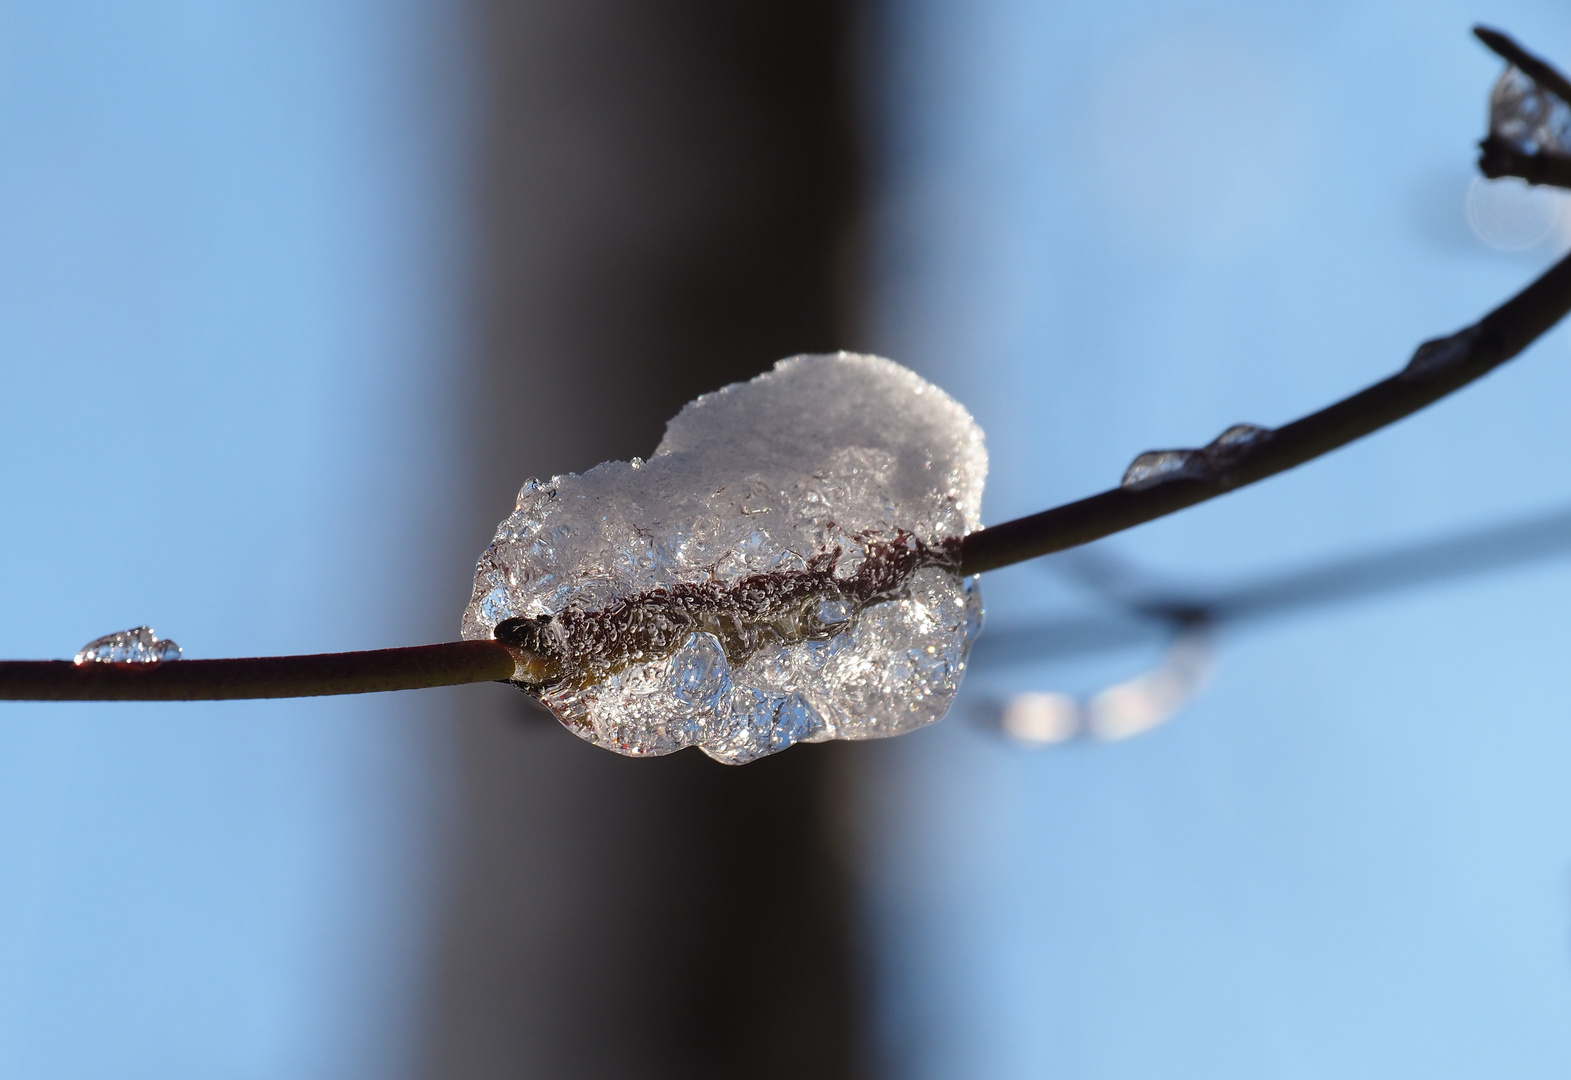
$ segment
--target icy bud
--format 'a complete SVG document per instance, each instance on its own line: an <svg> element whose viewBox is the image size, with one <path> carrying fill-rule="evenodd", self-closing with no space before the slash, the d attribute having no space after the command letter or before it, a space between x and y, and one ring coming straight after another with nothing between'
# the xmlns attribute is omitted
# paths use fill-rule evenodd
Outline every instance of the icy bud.
<svg viewBox="0 0 1571 1080"><path fill-rule="evenodd" d="M1171 480L1184 479L1221 481L1230 468L1272 435L1271 429L1251 424L1239 424L1229 427L1203 448L1193 449L1149 451L1137 456L1126 469L1119 486L1127 490L1143 490Z"/></svg>
<svg viewBox="0 0 1571 1080"><path fill-rule="evenodd" d="M1495 85L1490 99L1490 134L1520 153L1528 155L1540 154L1559 157L1571 157L1571 105L1512 65L1507 68Z"/></svg>
<svg viewBox="0 0 1571 1080"><path fill-rule="evenodd" d="M1421 344L1401 373L1403 378L1409 380L1423 380L1448 374L1472 357L1481 334L1478 326L1472 326L1449 336L1428 341Z"/></svg>
<svg viewBox="0 0 1571 1080"><path fill-rule="evenodd" d="M803 741L873 738L901 733L942 718L957 689L982 612L977 585L958 574L958 538L977 527L986 460L981 431L961 405L911 371L882 358L842 353L786 359L768 373L696 399L668 424L664 440L647 461L603 463L586 473L527 483L478 564L474 592L463 619L464 638L498 638L520 657L515 683L547 705L566 727L596 745L633 756L660 755L693 746L726 763L743 763Z"/></svg>

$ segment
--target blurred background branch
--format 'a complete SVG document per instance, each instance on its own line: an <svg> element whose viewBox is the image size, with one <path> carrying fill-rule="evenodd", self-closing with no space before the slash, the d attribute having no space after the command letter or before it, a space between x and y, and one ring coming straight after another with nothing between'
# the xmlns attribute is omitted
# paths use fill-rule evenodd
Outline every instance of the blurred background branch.
<svg viewBox="0 0 1571 1080"><path fill-rule="evenodd" d="M1144 583L1141 569L1100 549L1058 557L1050 564L1075 579L1094 581L1116 609L1115 615L1044 621L1031 626L992 626L973 648L972 666L979 670L1119 650L1162 638L1187 625L1201 623L1220 629L1295 615L1314 608L1354 602L1382 595L1571 556L1571 507L1546 514L1374 552L1342 558L1229 586L1214 584Z"/></svg>
<svg viewBox="0 0 1571 1080"><path fill-rule="evenodd" d="M1195 450L1153 452L1169 458L1171 472L1034 515L982 529L966 536L962 544L961 572L980 573L1087 543L1156 519L1296 467L1399 420L1478 379L1517 355L1571 310L1571 259L1569 255L1512 299L1462 331L1421 345L1402 372L1306 417L1235 444L1216 444Z"/></svg>

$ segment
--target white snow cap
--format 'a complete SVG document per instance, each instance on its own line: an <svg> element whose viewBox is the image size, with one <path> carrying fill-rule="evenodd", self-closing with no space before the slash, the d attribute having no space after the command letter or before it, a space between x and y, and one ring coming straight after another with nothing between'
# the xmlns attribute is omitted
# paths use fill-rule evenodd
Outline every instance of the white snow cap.
<svg viewBox="0 0 1571 1080"><path fill-rule="evenodd" d="M980 503L988 466L982 433L967 410L950 396L905 367L879 356L845 353L789 357L755 379L700 396L671 420L655 455L696 454L715 475L771 474L789 480L834 467L848 447L890 454L883 480L884 489L899 505L937 511L936 499L954 506L963 533L979 526Z"/></svg>

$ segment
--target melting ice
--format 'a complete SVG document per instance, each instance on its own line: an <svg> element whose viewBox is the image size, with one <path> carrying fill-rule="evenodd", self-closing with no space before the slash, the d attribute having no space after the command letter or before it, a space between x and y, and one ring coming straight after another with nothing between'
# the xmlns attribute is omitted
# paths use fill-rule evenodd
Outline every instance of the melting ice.
<svg viewBox="0 0 1571 1080"><path fill-rule="evenodd" d="M96 638L78 651L74 658L75 664L109 663L151 664L180 659L182 654L180 647L172 640L160 639L150 627L142 626Z"/></svg>
<svg viewBox="0 0 1571 1080"><path fill-rule="evenodd" d="M975 581L958 575L958 538L977 527L987 462L981 431L963 407L912 372L884 358L842 353L788 358L760 377L703 396L682 409L649 461L606 462L586 472L526 483L478 565L473 597L463 617L464 638L497 638L524 651L515 683L547 705L565 726L590 742L627 755L660 755L694 745L724 763L743 763L799 742L884 737L941 719L957 690L983 610Z"/></svg>

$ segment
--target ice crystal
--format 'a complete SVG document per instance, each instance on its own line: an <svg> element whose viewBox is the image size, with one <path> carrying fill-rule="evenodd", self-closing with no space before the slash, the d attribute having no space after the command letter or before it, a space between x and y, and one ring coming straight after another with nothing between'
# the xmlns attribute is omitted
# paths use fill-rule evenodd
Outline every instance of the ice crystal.
<svg viewBox="0 0 1571 1080"><path fill-rule="evenodd" d="M1140 490L1166 480L1189 475L1195 451L1189 450L1146 451L1137 456L1127 468L1120 482L1120 486L1127 489Z"/></svg>
<svg viewBox="0 0 1571 1080"><path fill-rule="evenodd" d="M1203 448L1148 451L1137 456L1127 468L1119 484L1126 490L1143 490L1171 480L1182 479L1219 481L1224 478L1229 469L1245 458L1255 447L1272 436L1271 429L1251 424L1237 424L1228 428Z"/></svg>
<svg viewBox="0 0 1571 1080"><path fill-rule="evenodd" d="M75 664L102 663L151 664L181 659L181 649L174 641L159 638L150 627L142 626L96 638L78 651L74 658Z"/></svg>
<svg viewBox="0 0 1571 1080"><path fill-rule="evenodd" d="M649 461L606 462L586 472L526 483L478 565L473 597L463 617L463 637L502 639L524 655L515 682L550 708L563 724L590 742L629 755L660 755L695 745L722 762L743 763L803 741L873 738L905 732L941 718L956 692L982 614L978 589L958 573L958 538L977 527L986 460L981 431L961 405L905 368L882 358L843 353L787 359L762 376L698 398L668 424L665 437Z"/></svg>
<svg viewBox="0 0 1571 1080"><path fill-rule="evenodd" d="M1491 94L1490 133L1519 152L1527 155L1540 154L1558 157L1571 157L1571 105L1513 65L1502 74Z"/></svg>

